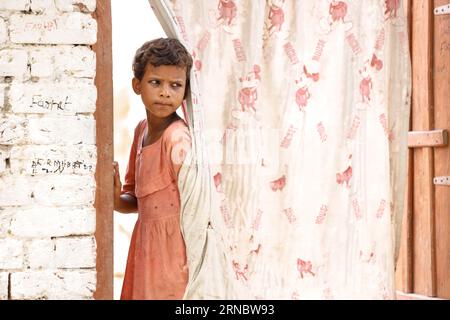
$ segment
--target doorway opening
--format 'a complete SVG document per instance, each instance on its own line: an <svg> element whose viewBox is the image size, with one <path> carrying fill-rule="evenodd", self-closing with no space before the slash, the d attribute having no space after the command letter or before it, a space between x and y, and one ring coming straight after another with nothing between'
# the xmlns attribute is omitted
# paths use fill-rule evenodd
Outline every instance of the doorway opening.
<svg viewBox="0 0 450 320"><path fill-rule="evenodd" d="M111 12L113 24L112 31L113 63L114 124L114 158L119 164L120 176L123 183L128 162L129 154L133 139L134 130L139 121L146 118L145 110L139 96L134 93L131 86L131 81L133 76L132 67L132 61L136 50L145 42L157 38L166 36L159 22L155 16L147 0L135 1L111 0ZM137 214L124 214L114 211L114 299L120 299L123 279L132 231L137 218Z"/></svg>

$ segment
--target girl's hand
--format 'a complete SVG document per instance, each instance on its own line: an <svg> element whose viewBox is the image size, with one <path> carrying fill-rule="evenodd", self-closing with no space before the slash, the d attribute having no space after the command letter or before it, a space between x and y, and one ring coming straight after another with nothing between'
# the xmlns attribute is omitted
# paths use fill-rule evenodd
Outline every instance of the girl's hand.
<svg viewBox="0 0 450 320"><path fill-rule="evenodd" d="M123 213L134 213L138 211L137 200L135 196L126 193L122 194L122 184L120 179L119 168L119 164L115 161L113 162L114 184L114 210Z"/></svg>
<svg viewBox="0 0 450 320"><path fill-rule="evenodd" d="M113 163L114 181L114 200L115 202L119 200L120 198L121 193L122 185L120 178L119 170L119 166L117 161L114 161Z"/></svg>

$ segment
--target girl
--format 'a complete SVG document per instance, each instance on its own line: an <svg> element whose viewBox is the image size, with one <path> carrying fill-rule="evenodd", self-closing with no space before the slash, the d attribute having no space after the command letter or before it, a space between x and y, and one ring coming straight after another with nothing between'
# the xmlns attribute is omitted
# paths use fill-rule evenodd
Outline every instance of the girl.
<svg viewBox="0 0 450 320"><path fill-rule="evenodd" d="M114 210L123 213L131 213L138 212L138 218L132 234L122 291L120 299L182 299L187 282L188 274L184 241L180 229L180 200L178 188L178 174L186 155L190 149L190 137L187 125L176 113L177 108L181 105L189 89L189 76L193 58L177 39L161 38L146 43L137 50L133 63L134 76L132 86L135 93L140 95L146 110L146 119L142 120L136 127L124 184L121 184L118 165L114 161Z"/></svg>

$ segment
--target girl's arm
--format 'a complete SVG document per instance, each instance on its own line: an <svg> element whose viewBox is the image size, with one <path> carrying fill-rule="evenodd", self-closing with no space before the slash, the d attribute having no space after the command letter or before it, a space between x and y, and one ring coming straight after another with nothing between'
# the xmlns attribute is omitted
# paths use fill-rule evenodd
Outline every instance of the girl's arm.
<svg viewBox="0 0 450 320"><path fill-rule="evenodd" d="M118 163L114 162L113 164L114 168L114 210L123 213L136 213L138 209L137 206L137 201L136 197L128 193L122 193L122 184L120 180L119 170Z"/></svg>
<svg viewBox="0 0 450 320"><path fill-rule="evenodd" d="M171 163L171 170L175 180L178 180L178 175L181 168L184 162L192 147L191 144L191 139L188 127L183 127L177 129L172 132L167 145L169 160Z"/></svg>

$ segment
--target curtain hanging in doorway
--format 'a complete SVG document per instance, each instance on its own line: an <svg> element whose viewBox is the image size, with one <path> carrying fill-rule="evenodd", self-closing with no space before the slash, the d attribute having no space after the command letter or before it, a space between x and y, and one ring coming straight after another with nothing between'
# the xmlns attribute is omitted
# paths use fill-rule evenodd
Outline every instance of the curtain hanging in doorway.
<svg viewBox="0 0 450 320"><path fill-rule="evenodd" d="M185 239L190 273L185 299L395 299L394 270L403 208L410 95L410 68L407 27L401 0L356 0L352 1L316 0L195 0L150 0L151 5L168 36L180 38L194 57L190 96L184 109L193 137L192 157L182 168L180 181L182 230Z"/></svg>

